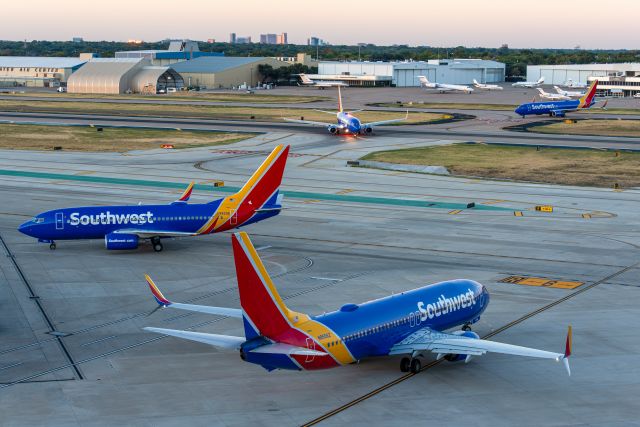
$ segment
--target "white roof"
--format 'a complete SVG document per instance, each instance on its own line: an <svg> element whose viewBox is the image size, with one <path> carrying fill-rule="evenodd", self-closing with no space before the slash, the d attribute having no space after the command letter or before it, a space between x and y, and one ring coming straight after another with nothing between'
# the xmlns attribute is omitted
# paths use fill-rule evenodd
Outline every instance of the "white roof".
<svg viewBox="0 0 640 427"><path fill-rule="evenodd" d="M74 57L31 57L9 56L0 56L0 67L31 67L54 68L72 68L85 63L87 61Z"/></svg>

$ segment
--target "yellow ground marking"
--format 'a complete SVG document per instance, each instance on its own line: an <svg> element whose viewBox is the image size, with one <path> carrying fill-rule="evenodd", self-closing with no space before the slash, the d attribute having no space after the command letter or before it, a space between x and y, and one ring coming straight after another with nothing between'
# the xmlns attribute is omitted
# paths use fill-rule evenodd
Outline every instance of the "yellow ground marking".
<svg viewBox="0 0 640 427"><path fill-rule="evenodd" d="M309 203L315 203L320 202L320 200L314 199L310 200L306 200L302 203L308 204Z"/></svg>
<svg viewBox="0 0 640 427"><path fill-rule="evenodd" d="M515 211L514 214L514 216L521 217L523 216L523 212L519 211Z"/></svg>
<svg viewBox="0 0 640 427"><path fill-rule="evenodd" d="M547 205L539 205L535 206L535 208L536 211L544 212L548 212L549 213L553 212L553 206Z"/></svg>
<svg viewBox="0 0 640 427"><path fill-rule="evenodd" d="M576 281L568 281L554 280L546 278L521 276L510 276L497 281L501 283L508 283L520 285L543 287L562 289L574 289L584 284L584 282Z"/></svg>
<svg viewBox="0 0 640 427"><path fill-rule="evenodd" d="M448 213L448 214L453 215L455 215L461 212L461 210L453 210L449 212Z"/></svg>
<svg viewBox="0 0 640 427"><path fill-rule="evenodd" d="M582 218L586 219L590 219L591 218L591 214L585 213L586 214L582 214Z"/></svg>
<svg viewBox="0 0 640 427"><path fill-rule="evenodd" d="M352 192L356 190L350 189L345 189L340 191L339 191L335 194L347 194Z"/></svg>
<svg viewBox="0 0 640 427"><path fill-rule="evenodd" d="M506 202L506 200L501 200L495 199L497 200L490 200L481 202L481 204L486 205L496 204Z"/></svg>
<svg viewBox="0 0 640 427"><path fill-rule="evenodd" d="M74 174L77 175L88 175L93 174L96 172L94 171L81 171Z"/></svg>

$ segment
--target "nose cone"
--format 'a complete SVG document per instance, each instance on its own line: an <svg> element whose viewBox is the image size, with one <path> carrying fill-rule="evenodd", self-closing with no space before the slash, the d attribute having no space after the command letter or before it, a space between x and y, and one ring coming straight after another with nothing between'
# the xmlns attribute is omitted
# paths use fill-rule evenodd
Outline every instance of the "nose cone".
<svg viewBox="0 0 640 427"><path fill-rule="evenodd" d="M360 132L361 128L361 125L359 121L360 120L354 119L349 122L349 130L354 133L356 133Z"/></svg>
<svg viewBox="0 0 640 427"><path fill-rule="evenodd" d="M519 114L517 115L522 115L525 109L523 105L518 106L515 110L515 113Z"/></svg>
<svg viewBox="0 0 640 427"><path fill-rule="evenodd" d="M33 234L33 222L29 221L22 224L18 227L18 231L19 231L24 234L32 237L36 237Z"/></svg>

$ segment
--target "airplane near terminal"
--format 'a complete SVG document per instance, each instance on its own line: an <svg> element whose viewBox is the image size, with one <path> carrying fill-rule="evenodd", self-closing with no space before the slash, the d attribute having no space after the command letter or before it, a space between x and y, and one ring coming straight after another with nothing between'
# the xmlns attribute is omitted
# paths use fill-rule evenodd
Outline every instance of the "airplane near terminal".
<svg viewBox="0 0 640 427"><path fill-rule="evenodd" d="M303 73L299 74L301 81L302 86L310 87L314 87L319 89L323 89L333 87L345 87L349 85L345 83L337 81L313 80L307 75Z"/></svg>
<svg viewBox="0 0 640 427"><path fill-rule="evenodd" d="M364 134L372 134L374 126L400 122L408 119L408 109L404 118L386 120L367 123L363 123L352 114L356 111L346 112L343 109L340 86L338 86L338 111L334 112L319 110L314 110L327 114L336 115L337 123L330 123L296 119L284 118L286 122L299 123L314 126L325 127L333 135L345 134L359 135Z"/></svg>
<svg viewBox="0 0 640 427"><path fill-rule="evenodd" d="M540 97L545 99L552 100L569 100L572 98L570 97L559 93L553 94L555 93L549 93L545 91L541 88L537 88Z"/></svg>
<svg viewBox="0 0 640 427"><path fill-rule="evenodd" d="M577 97L577 98L581 97L585 95L585 92L579 91L568 91L564 90L557 86L554 86L558 94L572 98L573 97Z"/></svg>
<svg viewBox="0 0 640 427"><path fill-rule="evenodd" d="M570 88L575 88L577 89L582 88L586 88L587 86L586 84L578 82L574 82L572 79L568 79L564 86Z"/></svg>
<svg viewBox="0 0 640 427"><path fill-rule="evenodd" d="M511 85L514 87L521 87L532 88L540 86L544 81L545 80L544 76L539 78L539 80L535 82L531 81L516 82Z"/></svg>
<svg viewBox="0 0 640 427"><path fill-rule="evenodd" d="M503 90L503 87L493 84L484 84L480 83L475 79L473 79L473 83L475 87L480 89L487 90Z"/></svg>
<svg viewBox="0 0 640 427"><path fill-rule="evenodd" d="M179 199L170 204L140 205L96 206L76 207L51 210L39 214L19 227L19 231L50 245L50 249L56 249L56 240L97 239L104 239L106 248L110 250L122 250L137 249L140 240L147 239L151 241L154 250L158 252L163 249L161 238L204 235L233 229L263 220L278 215L282 207L283 194L278 193L290 148L278 145L237 193L208 203L198 204L187 204L195 183L190 184Z"/></svg>
<svg viewBox="0 0 640 427"><path fill-rule="evenodd" d="M441 93L453 91L465 92L465 93L469 94L473 92L473 88L465 85L459 85L430 82L426 76L417 76L420 82L421 87L428 89L436 90Z"/></svg>
<svg viewBox="0 0 640 427"><path fill-rule="evenodd" d="M564 117L567 112L576 111L580 109L588 109L596 104L595 96L598 82L599 81L595 80L584 95L580 99L575 99L556 101L532 102L522 104L515 109L515 113L523 117L527 115L538 115L547 114L551 117ZM602 107L606 108L606 101Z"/></svg>
<svg viewBox="0 0 640 427"><path fill-rule="evenodd" d="M449 361L468 361L474 356L479 356L489 352L549 359L562 362L570 376L569 359L571 352L571 326L568 331L564 353L557 353L481 339L469 326L478 321L489 303L489 294L485 286L472 280L449 280L360 304L345 304L339 310L316 316L312 316L291 310L285 305L249 237L245 232L232 234L232 244L241 308L214 307L171 302L164 296L147 274L146 279L159 308L177 309L242 319L245 337L151 327L144 327L147 331L199 342L217 347L239 351L242 360L259 365L270 371L275 369L312 370L331 368L356 362L372 356L405 355L400 362L401 371L418 373L421 369L421 357L430 352ZM460 326L459 330L450 333L443 331Z"/></svg>

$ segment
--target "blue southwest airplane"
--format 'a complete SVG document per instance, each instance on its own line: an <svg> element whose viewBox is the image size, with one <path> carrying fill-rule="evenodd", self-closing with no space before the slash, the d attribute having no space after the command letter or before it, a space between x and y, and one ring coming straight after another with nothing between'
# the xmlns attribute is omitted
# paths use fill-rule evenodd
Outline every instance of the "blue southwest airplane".
<svg viewBox="0 0 640 427"><path fill-rule="evenodd" d="M522 104L515 109L515 113L523 117L523 118L527 115L538 115L547 114L551 117L564 117L567 112L572 112L581 109L588 109L596 104L595 95L598 82L596 79L583 96L578 99L572 100L556 101L534 102L526 103ZM601 108L605 108L606 104Z"/></svg>
<svg viewBox="0 0 640 427"><path fill-rule="evenodd" d="M49 243L52 250L56 248L55 240L90 239L104 239L106 248L113 250L137 249L140 239L149 239L155 251L162 251L161 238L204 235L234 229L278 215L282 207L282 196L279 190L289 151L289 146L278 145L271 153L241 189L235 194L205 204L187 204L195 183L190 184L179 199L173 203L160 205L130 205L64 208L47 211L39 214L19 227L19 231L29 236L37 238L39 242Z"/></svg>
<svg viewBox="0 0 640 427"><path fill-rule="evenodd" d="M345 304L339 310L316 316L312 316L291 310L283 302L247 234L241 232L232 234L232 242L241 308L213 307L172 302L166 299L148 275L146 280L160 308L178 309L243 319L245 333L244 337L150 327L143 328L149 331L239 351L243 360L260 365L270 371L276 369L305 370L325 369L353 363L371 356L405 355L400 364L401 372L418 372L422 368L419 358L430 352L449 361L468 361L473 357L490 352L550 359L563 362L570 376L568 359L571 353L571 326L568 331L564 354L556 353L481 339L469 326L478 321L489 303L489 293L483 285L471 280L454 280L442 282L361 304ZM463 328L450 333L443 331L459 326Z"/></svg>
<svg viewBox="0 0 640 427"><path fill-rule="evenodd" d="M356 117L352 114L357 111L348 112L344 112L341 96L340 86L338 86L338 111L334 112L319 110L315 110L320 112L332 115L336 115L336 123L330 123L284 118L285 121L304 124L314 126L325 127L330 133L335 135L344 134L356 135L367 134L372 134L374 126L394 123L403 121L408 118L408 109L404 118L392 119L367 123L363 123Z"/></svg>

